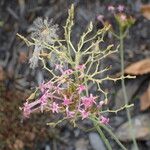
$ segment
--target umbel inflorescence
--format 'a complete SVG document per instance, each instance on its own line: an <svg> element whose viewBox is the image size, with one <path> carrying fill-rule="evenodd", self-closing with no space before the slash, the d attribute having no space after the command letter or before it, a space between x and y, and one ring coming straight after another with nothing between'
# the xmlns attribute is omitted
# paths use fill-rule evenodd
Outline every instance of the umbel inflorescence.
<svg viewBox="0 0 150 150"><path fill-rule="evenodd" d="M103 106L108 104L107 93L101 88L101 84L106 80L110 80L115 81L125 77L121 77L114 79L108 76L101 78L98 76L109 69L109 67L102 70L100 70L100 60L111 54L116 52L118 48L112 51L113 45L109 45L105 50L100 50L100 44L103 40L105 34L109 29L109 25L104 27L103 29L100 29L94 34L92 21L88 26L86 31L82 34L77 45L75 47L71 40L71 34L72 28L74 24L74 6L72 5L69 11L69 15L64 28L64 39L59 39L59 36L57 35L58 27L57 25L53 25L52 21L47 18L43 19L38 17L34 22L30 29L32 42L27 40L27 39L20 35L17 36L21 37L29 46L34 46L33 55L30 59L30 67L35 68L40 62L43 64L43 68L50 74L50 79L44 82L36 88L35 92L27 99L22 108L24 117L28 118L31 114L40 110L41 112L48 111L52 114L61 114L61 118L55 122L49 123L55 125L66 119L75 124L77 120L89 119L93 117L101 124L109 124L109 118L105 117L104 112L109 112L109 110L103 110ZM89 84L92 84L96 87L98 95L95 95L90 88ZM53 65L51 66L46 65L48 60ZM101 94L105 95L105 99L101 99Z"/></svg>

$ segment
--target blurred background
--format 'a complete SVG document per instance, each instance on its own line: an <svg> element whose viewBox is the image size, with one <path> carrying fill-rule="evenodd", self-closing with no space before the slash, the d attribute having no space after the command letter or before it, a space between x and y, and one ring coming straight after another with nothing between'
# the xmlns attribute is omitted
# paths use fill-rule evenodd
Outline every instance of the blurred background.
<svg viewBox="0 0 150 150"><path fill-rule="evenodd" d="M130 110L131 113L133 126L136 130L136 137L140 150L150 150L150 84L150 0L67 0L0 0L0 150L106 150L106 149L102 141L94 131L86 132L79 128L74 128L66 122L61 126L54 129L45 125L49 120L49 114L34 114L28 120L23 120L20 108L30 94L34 86L38 86L47 75L41 71L40 67L33 69L29 68L29 59L32 53L32 48L27 47L23 41L16 36L17 32L25 37L29 37L28 29L36 17L44 17L53 18L53 22L58 24L60 27L64 25L68 14L67 13L68 9L73 2L75 6L75 24L73 32L73 41L75 43L89 22L92 21L96 30L103 27L103 22L109 22L114 28L117 26L113 14L108 11L107 7L111 5L118 7L119 4L125 6L125 14L132 16L135 20L135 22L130 29L125 40L124 50L125 58L125 71L127 74L136 75L136 79L126 80L126 85L129 103L134 103L135 106ZM127 119L125 111L122 111L117 114L110 114L110 127L113 131L129 150L135 150L127 127ZM110 101L109 108L114 109L118 108L124 104L122 90L120 81L115 83L105 82L103 87L110 93L109 97ZM120 72L120 61L119 54L113 54L100 63L102 65L113 66L109 74L117 77ZM106 41L111 44L118 45L118 41L111 35L107 35ZM116 143L108 135L108 137L114 150L120 150ZM85 127L90 126L90 122L84 121L83 123ZM62 29L61 27L58 34L62 34Z"/></svg>

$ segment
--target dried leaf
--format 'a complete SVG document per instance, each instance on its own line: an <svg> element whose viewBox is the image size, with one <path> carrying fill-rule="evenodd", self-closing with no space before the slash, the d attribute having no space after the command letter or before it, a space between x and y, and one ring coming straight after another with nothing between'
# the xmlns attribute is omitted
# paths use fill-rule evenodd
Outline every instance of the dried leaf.
<svg viewBox="0 0 150 150"><path fill-rule="evenodd" d="M150 20L150 4L146 4L148 5L142 5L141 8L142 15L149 20Z"/></svg>
<svg viewBox="0 0 150 150"><path fill-rule="evenodd" d="M133 75L141 75L145 74L150 73L150 58L148 58L143 60L142 60L134 63L129 66L125 69L125 73Z"/></svg>
<svg viewBox="0 0 150 150"><path fill-rule="evenodd" d="M137 116L131 120L132 125L133 129L132 130L135 135L135 138L139 140L150 140L150 113L146 113L148 114L144 114ZM118 139L122 141L131 141L132 139L132 137L129 124L130 123L126 122L120 126L116 131L115 133Z"/></svg>
<svg viewBox="0 0 150 150"><path fill-rule="evenodd" d="M143 92L145 93L141 96L140 101L140 107L141 111L143 111L149 108L150 106L150 83L149 86L146 92Z"/></svg>

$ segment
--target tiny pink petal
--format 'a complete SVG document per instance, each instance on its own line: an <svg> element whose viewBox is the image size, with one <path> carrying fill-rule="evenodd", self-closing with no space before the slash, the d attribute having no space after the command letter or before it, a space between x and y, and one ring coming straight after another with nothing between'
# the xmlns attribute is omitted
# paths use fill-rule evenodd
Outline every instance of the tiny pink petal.
<svg viewBox="0 0 150 150"><path fill-rule="evenodd" d="M51 109L54 114L55 112L58 113L59 112L59 108L60 108L57 103L53 102L51 106Z"/></svg>
<svg viewBox="0 0 150 150"><path fill-rule="evenodd" d="M86 88L84 85L79 85L77 89L79 94L83 91L87 89Z"/></svg>
<svg viewBox="0 0 150 150"><path fill-rule="evenodd" d="M109 122L109 118L107 118L103 116L101 116L100 121L101 124L108 124Z"/></svg>
<svg viewBox="0 0 150 150"><path fill-rule="evenodd" d="M124 11L125 7L122 5L118 5L117 10L120 12Z"/></svg>

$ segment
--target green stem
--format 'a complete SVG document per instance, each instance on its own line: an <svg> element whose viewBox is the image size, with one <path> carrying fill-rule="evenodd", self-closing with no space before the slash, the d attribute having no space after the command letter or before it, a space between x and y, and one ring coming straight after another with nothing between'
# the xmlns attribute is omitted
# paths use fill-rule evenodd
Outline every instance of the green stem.
<svg viewBox="0 0 150 150"><path fill-rule="evenodd" d="M120 51L121 65L121 75L124 76L124 41L123 32L121 28L120 29ZM127 116L129 123L130 129L130 133L133 141L134 147L135 145L136 150L138 150L138 146L135 138L134 130L132 126L131 117L129 109L126 109ZM122 78L121 83L123 91L123 95L125 102L126 106L128 103L128 98L126 90L124 78Z"/></svg>
<svg viewBox="0 0 150 150"><path fill-rule="evenodd" d="M115 135L107 126L103 125L100 126L105 129L113 138L123 150L127 150L118 139Z"/></svg>
<svg viewBox="0 0 150 150"><path fill-rule="evenodd" d="M108 150L112 150L111 146L108 140L105 136L103 132L95 120L92 120L95 128L104 142Z"/></svg>

